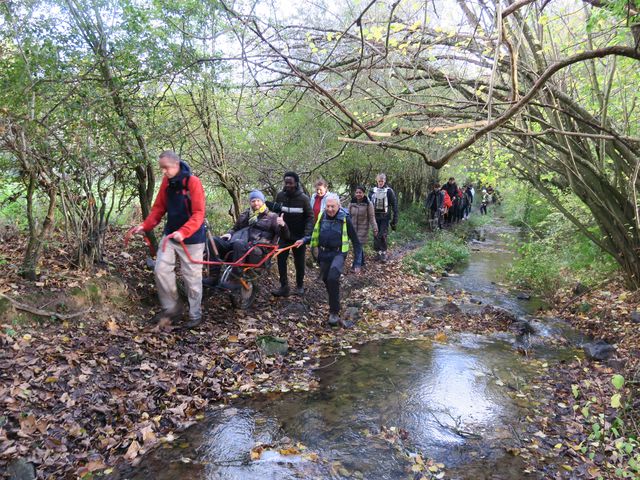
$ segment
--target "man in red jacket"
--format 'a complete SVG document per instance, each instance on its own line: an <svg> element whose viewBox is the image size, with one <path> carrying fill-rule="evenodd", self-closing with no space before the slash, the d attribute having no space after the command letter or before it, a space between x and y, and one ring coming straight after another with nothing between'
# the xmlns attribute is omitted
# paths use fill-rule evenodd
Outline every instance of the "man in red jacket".
<svg viewBox="0 0 640 480"><path fill-rule="evenodd" d="M181 271L185 282L189 303L189 322L184 326L190 328L196 326L201 322L202 278L202 264L191 263L179 242L183 241L192 259L199 261L203 259L205 236L204 222L205 210L205 194L200 179L191 173L189 166L173 151L163 151L159 158L159 166L163 174L162 183L150 213L143 223L135 228L134 233L152 230L161 220L166 212L167 218L160 246L165 245L164 238L169 238L164 251L160 248L157 257L154 271L157 290L162 311L153 318L157 322L164 318L174 321L183 318L183 307L178 295L175 272L176 254L180 259Z"/></svg>

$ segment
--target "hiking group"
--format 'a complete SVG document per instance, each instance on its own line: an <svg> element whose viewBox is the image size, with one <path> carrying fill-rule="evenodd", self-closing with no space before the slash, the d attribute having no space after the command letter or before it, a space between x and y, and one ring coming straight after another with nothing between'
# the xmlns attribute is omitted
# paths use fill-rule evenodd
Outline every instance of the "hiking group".
<svg viewBox="0 0 640 480"><path fill-rule="evenodd" d="M343 207L339 196L329 191L327 182L321 178L314 184L315 190L311 197L305 195L298 173L291 171L284 173L282 190L278 192L273 201L268 201L260 190L252 190L248 196L249 206L225 234L211 238L205 227L206 202L202 183L174 151L163 151L159 157L159 167L163 174L161 185L149 215L142 223L132 229L133 233L148 233L166 216L161 245L154 267L155 279L161 310L154 318L154 323L166 318L170 323L183 318L184 310L177 287L175 270L178 257L188 301L188 321L182 326L191 328L201 324L203 287L240 288L239 275L221 280L221 265L235 262L232 271L240 271L238 264L259 265L260 260L277 248L277 264L280 286L271 292L275 297L303 296L307 245L319 267L319 275L326 287L329 307L328 324L333 326L351 327L350 323L340 318L340 280L344 269L350 242L353 247L351 271L359 275L365 265L364 246L368 243L370 230L373 234L373 248L376 260L383 262L387 260L389 230L395 230L398 222L398 200L384 173L377 174L376 184L368 194L365 186L357 185L347 207ZM475 196L475 189L469 182L461 189L452 176L444 185L434 184L426 199L426 209L432 228L442 228L468 218ZM480 212L486 215L488 204L500 202L499 193L490 185L481 189ZM295 288L289 285L288 258L292 255L295 273ZM204 258L209 261L208 276L203 278Z"/></svg>
<svg viewBox="0 0 640 480"><path fill-rule="evenodd" d="M310 198L304 192L297 172L290 171L283 174L283 187L271 203L260 190L254 190L249 193L249 208L240 215L231 229L223 235L212 238L213 260L256 262L266 254L264 246L278 244L277 262L280 287L271 292L275 296L304 295L304 284L307 244L319 267L319 276L327 289L329 308L328 325L350 328L352 323L340 318L340 283L350 243L353 247L352 271L358 275L365 265L364 245L368 242L369 231L373 232L373 245L376 259L383 262L387 259L389 229L395 230L398 220L398 203L394 190L387 185L385 173L376 176L376 184L367 196L365 186L358 186L348 206L343 208L338 194L329 192L327 182L321 179L316 182L314 194ZM153 317L154 323L165 319L171 322L180 321L185 313L178 291L175 270L178 257L188 301L188 321L183 326L191 329L201 323L203 287L217 286L220 281L220 265L211 265L208 270L209 276L203 278L202 264L207 248L207 234L205 230L205 195L201 180L191 173L189 166L173 151L163 151L159 157L159 167L163 174L162 182L150 213L141 224L133 228L131 232L144 234L151 231L167 215L154 270L155 280L161 311ZM295 288L290 288L287 261L291 251L295 272ZM233 289L235 285L223 285Z"/></svg>
<svg viewBox="0 0 640 480"><path fill-rule="evenodd" d="M468 218L471 212L473 203L475 198L475 189L471 183L467 183L462 188L458 186L454 177L450 177L447 183L441 185L437 182L433 184L432 189L427 196L425 205L430 225L432 229L439 228L441 229L449 225L457 223ZM482 187L481 193L479 210L481 214L487 214L487 206L492 203L499 203L500 199L498 192L490 185L486 187Z"/></svg>

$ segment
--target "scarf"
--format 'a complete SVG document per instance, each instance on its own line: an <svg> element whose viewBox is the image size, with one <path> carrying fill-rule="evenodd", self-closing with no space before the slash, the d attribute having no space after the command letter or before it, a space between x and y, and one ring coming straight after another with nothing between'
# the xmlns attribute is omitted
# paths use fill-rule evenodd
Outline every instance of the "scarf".
<svg viewBox="0 0 640 480"><path fill-rule="evenodd" d="M266 204L263 204L258 210L252 211L251 212L248 221L249 225L252 226L258 221L258 217L263 213L267 212L268 210Z"/></svg>

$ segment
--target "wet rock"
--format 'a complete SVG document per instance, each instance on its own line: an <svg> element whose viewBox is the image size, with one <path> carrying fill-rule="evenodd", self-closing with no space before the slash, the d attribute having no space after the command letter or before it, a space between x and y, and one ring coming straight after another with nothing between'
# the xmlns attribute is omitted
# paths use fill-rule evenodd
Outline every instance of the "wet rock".
<svg viewBox="0 0 640 480"><path fill-rule="evenodd" d="M458 305L452 302L448 302L442 307L441 311L446 314L456 314L461 312L461 310Z"/></svg>
<svg viewBox="0 0 640 480"><path fill-rule="evenodd" d="M411 320L414 325L419 325L426 322L427 320L428 319L424 316L415 316L417 317L413 317L412 320Z"/></svg>
<svg viewBox="0 0 640 480"><path fill-rule="evenodd" d="M484 315L488 315L496 317L510 323L517 322L518 318L515 314L503 308L486 305L481 312Z"/></svg>
<svg viewBox="0 0 640 480"><path fill-rule="evenodd" d="M265 354L270 356L275 354L284 355L288 352L288 343L286 339L275 337L267 335L257 337L256 342L259 349Z"/></svg>
<svg viewBox="0 0 640 480"><path fill-rule="evenodd" d="M306 304L299 302L291 302L282 309L282 313L285 315L306 315L310 312Z"/></svg>
<svg viewBox="0 0 640 480"><path fill-rule="evenodd" d="M426 298L425 298L422 303L421 307L424 309L427 309L433 307L433 304L430 299Z"/></svg>
<svg viewBox="0 0 640 480"><path fill-rule="evenodd" d="M588 359L599 361L604 361L609 359L613 355L615 351L615 347L614 347L603 340L597 340L583 345L583 349Z"/></svg>
<svg viewBox="0 0 640 480"><path fill-rule="evenodd" d="M481 300L477 299L472 297L472 298L469 299L469 302L475 304L479 305L483 303Z"/></svg>
<svg viewBox="0 0 640 480"><path fill-rule="evenodd" d="M526 335L531 335L535 334L535 330L533 326L526 320L522 319L518 319L511 324L509 328L515 333L517 337L522 337Z"/></svg>
<svg viewBox="0 0 640 480"><path fill-rule="evenodd" d="M581 295L587 292L588 288L583 284L581 282L577 282L573 288L573 294L576 295Z"/></svg>
<svg viewBox="0 0 640 480"><path fill-rule="evenodd" d="M446 270L442 272L441 275L443 277L449 277L449 274Z"/></svg>
<svg viewBox="0 0 640 480"><path fill-rule="evenodd" d="M7 472L9 480L36 480L36 470L34 464L31 463L22 458L18 458L11 462L8 467Z"/></svg>
<svg viewBox="0 0 640 480"><path fill-rule="evenodd" d="M522 300L529 300L531 299L531 295L525 292L517 292L516 297L517 299Z"/></svg>
<svg viewBox="0 0 640 480"><path fill-rule="evenodd" d="M633 312L632 312L630 317L632 322L635 323L640 323L640 311L635 311Z"/></svg>
<svg viewBox="0 0 640 480"><path fill-rule="evenodd" d="M428 291L432 294L435 294L436 292L436 287L435 285L431 285L428 287Z"/></svg>
<svg viewBox="0 0 640 480"><path fill-rule="evenodd" d="M361 319L361 315L360 310L357 306L351 306L346 308L343 316L345 320L349 320L355 322L356 322Z"/></svg>
<svg viewBox="0 0 640 480"><path fill-rule="evenodd" d="M433 274L435 271L434 267L430 265L426 265L424 268L424 271L428 274Z"/></svg>

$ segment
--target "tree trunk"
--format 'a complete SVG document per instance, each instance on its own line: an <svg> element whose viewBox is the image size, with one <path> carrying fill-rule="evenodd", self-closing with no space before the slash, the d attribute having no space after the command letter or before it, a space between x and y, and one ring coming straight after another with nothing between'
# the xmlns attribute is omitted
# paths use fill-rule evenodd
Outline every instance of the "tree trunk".
<svg viewBox="0 0 640 480"><path fill-rule="evenodd" d="M48 204L47 213L43 221L42 227L38 229L37 224L37 220L34 216L33 208L36 180L34 174L31 173L27 193L27 217L29 228L29 241L23 259L21 270L21 274L24 278L34 281L38 279L38 271L40 263L44 241L48 236L53 226L57 195L55 187L49 187L47 192L48 196Z"/></svg>

